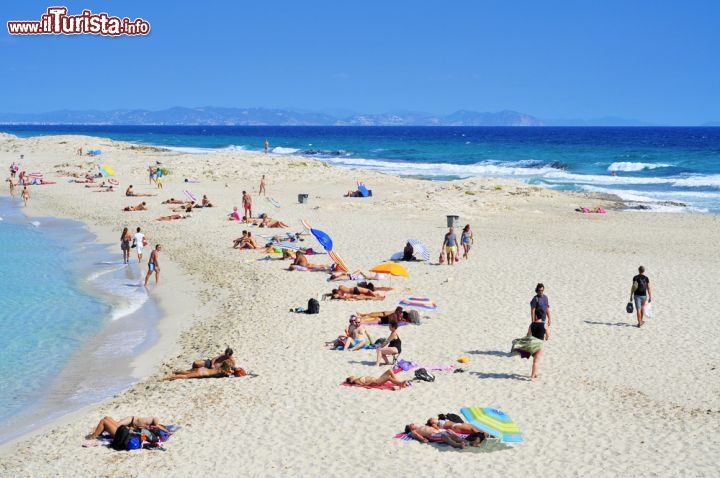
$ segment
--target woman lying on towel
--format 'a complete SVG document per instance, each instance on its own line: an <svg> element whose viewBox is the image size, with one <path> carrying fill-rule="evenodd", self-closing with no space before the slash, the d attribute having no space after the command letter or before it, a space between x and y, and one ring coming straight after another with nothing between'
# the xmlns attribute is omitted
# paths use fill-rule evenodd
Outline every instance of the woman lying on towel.
<svg viewBox="0 0 720 478"><path fill-rule="evenodd" d="M166 427L161 424L159 418L155 417L145 417L129 416L117 421L107 415L98 423L93 432L86 436L86 439L93 440L97 438L101 435L106 432L113 437L119 427L124 425L130 428L140 429L141 428L162 430L169 433Z"/></svg>
<svg viewBox="0 0 720 478"><path fill-rule="evenodd" d="M427 420L426 425L441 429L451 430L457 433L468 434L476 433L481 434L485 433L473 425L469 423L460 423L454 422L448 419L431 418Z"/></svg>
<svg viewBox="0 0 720 478"><path fill-rule="evenodd" d="M346 383L355 385L372 386L381 386L389 381L402 388L408 387L410 385L410 381L403 381L398 379L392 369L389 369L379 377L365 376L350 376L346 378Z"/></svg>
<svg viewBox="0 0 720 478"><path fill-rule="evenodd" d="M342 285L339 285L337 289L333 289L330 294L330 298L342 300L384 300L385 296L383 293L374 291L370 289L362 287L350 287Z"/></svg>
<svg viewBox="0 0 720 478"><path fill-rule="evenodd" d="M124 212L133 211L137 211L148 210L146 203L147 202L143 202L135 206L128 206L123 209Z"/></svg>
<svg viewBox="0 0 720 478"><path fill-rule="evenodd" d="M188 379L199 378L215 378L228 377L232 375L239 376L245 375L244 370L240 368L236 370L232 364L233 362L229 360L224 360L219 368L193 368L189 370L179 371L175 371L164 379L167 380Z"/></svg>
<svg viewBox="0 0 720 478"><path fill-rule="evenodd" d="M307 259L306 255L303 252L299 251L296 253L296 257L292 264L290 265L289 270L324 270L329 269L329 266L325 265L316 264L310 263ZM299 268L295 266L301 267Z"/></svg>

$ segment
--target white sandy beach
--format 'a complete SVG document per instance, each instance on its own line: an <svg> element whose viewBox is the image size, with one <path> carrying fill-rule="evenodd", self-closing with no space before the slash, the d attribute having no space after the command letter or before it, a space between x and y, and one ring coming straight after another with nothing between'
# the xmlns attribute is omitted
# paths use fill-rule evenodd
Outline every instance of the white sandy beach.
<svg viewBox="0 0 720 478"><path fill-rule="evenodd" d="M323 476L377 475L458 476L479 473L491 476L716 476L720 437L720 338L712 312L720 260L717 250L720 222L718 216L615 211L611 202L494 179L436 182L339 169L308 159L233 151L194 156L90 137L59 136L22 139L0 133L0 162L4 168L24 154L23 168L44 173L55 185L30 186L29 216L48 215L82 220L105 242L116 245L121 228L141 226L152 244L163 243L161 285L148 288L164 308L159 344L135 363L140 381L128 391L0 448L0 477L74 476ZM319 316L287 312L332 289L325 273L287 272L288 261L260 260L266 253L232 250L232 242L246 226L226 219L244 189L252 193L255 213L264 212L291 225L287 230L250 228L254 235L301 230L300 218L327 232L350 268L366 270L401 250L407 239L415 237L431 247L431 263L406 263L411 278L385 279L382 284L409 290L390 292L383 302L322 301ZM352 311L389 310L408 295L429 296L439 305L437 311L421 311L422 325L400 327L404 359L423 364L456 364L457 357L470 356L465 373L438 372L434 383L417 382L409 389L393 392L339 386L347 375L379 375L385 368L374 367L375 351L339 352L322 346L342 332ZM394 439L406 424L474 405L503 409L518 423L526 441L506 450L482 454ZM183 428L168 441L166 452L116 452L104 447L82 448L84 437L103 416L153 415ZM529 382L530 362L508 354L512 339L525 335L529 322L529 302L537 282L544 282L553 312L553 325L537 382ZM187 368L193 359L214 356L230 345L240 365L258 375L250 378L162 381L170 370ZM87 158L74 155L79 147L104 150L96 163L112 165L120 184L114 193L99 193L70 182L63 172L79 172ZM460 215L460 225L471 224L475 240L469 259L452 266L436 265L448 213ZM638 265L644 265L651 280L655 316L641 330L624 310ZM184 189L209 197L216 207L195 211L192 218L165 223L154 219L171 213L161 200L183 197ZM171 170L161 191L148 184L147 167L159 161ZM359 179L374 191L372 198L343 198ZM268 178L267 194L281 202L278 210L256 195L261 174ZM160 194L149 198L126 198L122 192L131 183L136 191ZM121 212L121 208L146 199L150 211ZM604 206L608 214L580 214L574 208ZM311 262L331 263L327 255L310 256ZM372 337L388 335L386 328L372 327ZM298 193L309 193L308 204L298 204ZM311 236L305 236L305 244L322 249Z"/></svg>

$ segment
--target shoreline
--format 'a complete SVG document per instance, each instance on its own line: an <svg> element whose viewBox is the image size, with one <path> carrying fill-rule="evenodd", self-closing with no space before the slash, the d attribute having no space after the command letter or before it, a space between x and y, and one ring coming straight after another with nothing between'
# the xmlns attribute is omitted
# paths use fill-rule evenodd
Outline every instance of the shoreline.
<svg viewBox="0 0 720 478"><path fill-rule="evenodd" d="M154 469L159 476L198 473L219 474L242 464L246 476L275 476L387 472L399 473L414 465L437 476L454 476L481 465L489 475L516 475L538 465L555 475L623 472L635 476L662 475L680 464L687 473L703 474L713 469L720 441L714 432L720 424L720 382L715 364L720 360L711 318L713 277L720 258L708 254L720 232L720 222L715 215L611 212L604 215L573 212L579 200L608 208L611 203L509 181L474 179L446 182L429 182L364 171L352 174L314 161L239 152L218 152L204 157L132 150L127 142L99 141L123 186L133 183L139 192L158 192L147 185L146 166L160 160L174 171L148 212L131 213L152 239L164 242L163 269L170 258L191 282L181 287L163 272L160 287L149 289L179 311L167 311L160 324L177 331L178 339L142 362L144 377L129 390L0 449L0 455L17 458L0 463L0 475L47 476L62 468L67 474L102 468L108 476L128 472L128 463ZM407 263L410 277L382 282L395 288L382 303L321 301L321 313L313 317L287 312L332 287L323 274L287 272L287 263L263 259L265 254L230 249L231 242L244 227L225 218L244 188L253 192L258 212L267 212L291 225L287 232L299 230L299 218L332 235L336 250L353 269L368 269L402 248L407 238L416 238L431 248L431 263ZM336 338L353 311L388 310L408 294L429 297L439 304L435 312L422 311L422 325L402 327L403 358L425 364L455 364L460 355L472 358L464 373L437 373L435 383L418 382L408 390L391 392L340 387L345 376L379 374L371 351L349 353L324 350L322 342ZM519 424L526 441L502 452L477 455L392 439L406 424L473 405L501 408ZM164 453L116 453L101 447L81 449L82 437L104 414L114 416L155 415L182 428ZM30 207L64 217L78 217L114 238L118 223L129 219L119 208L138 199L92 192L59 179L57 185L33 188ZM536 282L544 282L554 311L553 338L548 343L539 381L528 382L529 363L508 356L509 342L527 331L527 306ZM162 382L164 373L222 350L232 345L240 366L257 373L257 377ZM79 138L68 136L22 140L27 162L35 161L51 177L64 178L53 171L73 169L82 159L72 156ZM476 232L471 258L453 267L435 265L447 214L456 214ZM649 268L658 317L639 330L624 311L630 279L640 262ZM217 207L196 212L191 219L165 223L152 220L167 210L159 201L189 188L197 195L207 194ZM372 198L342 198L360 174L375 192ZM268 193L282 205L276 209L255 194L260 174L268 174ZM666 454L668 429L683 435L673 455ZM198 309L192 310L184 301L187 290L197 291ZM262 437L277 437L278 431L292 437L279 445L268 445ZM359 462L346 459L361 449L372 459ZM296 203L298 193L309 193L308 204ZM181 183L183 177L198 177L200 184ZM328 263L328 256L320 255L312 261ZM372 336L388 333L378 326ZM253 235L270 233L253 227ZM318 247L310 235L306 244Z"/></svg>
<svg viewBox="0 0 720 478"><path fill-rule="evenodd" d="M108 301L107 293L114 294L102 288L103 277L87 276L93 266L86 264L73 266L73 276L81 281L77 285L84 293L103 301L108 305L110 316L102 327L85 341L81 348L74 352L46 390L44 396L34 407L32 412L24 411L8 421L8 430L18 428L22 431L9 433L0 445L0 449L15 442L32 436L56 422L62 422L66 416L72 416L88 408L96 406L127 390L157 369L158 358L165 355L178 334L176 325L168 324L170 314L178 315L179 310L161 296L151 296L136 308L131 304L121 305L123 297L119 295ZM75 252L79 260L101 261L94 266L112 264L114 256L121 257L118 247L111 244L111 238L116 233L95 228L77 218L40 215L29 215L21 207L19 211L30 224L40 220L41 228L46 217L62 225L63 221L71 221L71 227L81 229L87 236L87 243L83 239L82 254ZM166 262L162 273L170 283L183 288L192 288L192 281L180 274L174 264ZM128 267L123 267L123 274L132 281L142 281L145 263L141 263L139 276ZM117 276L119 268L99 273ZM48 234L68 236L63 230L57 230ZM187 304L195 304L195 298L188 293ZM136 257L132 257L132 268L138 268Z"/></svg>

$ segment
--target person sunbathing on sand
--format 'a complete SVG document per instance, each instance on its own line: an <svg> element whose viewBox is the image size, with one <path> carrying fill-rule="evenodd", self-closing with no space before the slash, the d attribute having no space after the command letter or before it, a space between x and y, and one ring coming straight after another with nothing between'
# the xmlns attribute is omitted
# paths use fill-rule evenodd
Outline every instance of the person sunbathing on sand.
<svg viewBox="0 0 720 478"><path fill-rule="evenodd" d="M166 380L191 379L196 378L215 378L228 377L235 374L235 367L233 366L234 360L224 360L219 368L214 368L210 369L206 368L193 368L189 370L179 371L175 371L171 374L164 378Z"/></svg>
<svg viewBox="0 0 720 478"><path fill-rule="evenodd" d="M177 214L173 214L171 215L158 217L156 220L159 221L170 221L174 220L185 219L192 216Z"/></svg>
<svg viewBox="0 0 720 478"><path fill-rule="evenodd" d="M367 288L355 286L356 287L350 287L342 285L339 285L337 289L333 289L330 294L325 294L324 297L328 297L332 299L345 300L384 300L385 295L379 292L375 292Z"/></svg>
<svg viewBox="0 0 720 478"><path fill-rule="evenodd" d="M356 280L378 280L384 277L384 274L380 274L372 272L365 272L358 270L351 273L345 272L331 272L329 281Z"/></svg>
<svg viewBox="0 0 720 478"><path fill-rule="evenodd" d="M162 202L161 204L183 204L186 202L181 200L175 199L171 197L171 198L167 200Z"/></svg>
<svg viewBox="0 0 720 478"><path fill-rule="evenodd" d="M369 386L381 386L389 381L402 388L408 387L410 385L410 381L405 381L398 379L395 373L390 368L379 377L365 376L350 376L346 378L345 382L349 384L353 384Z"/></svg>
<svg viewBox="0 0 720 478"><path fill-rule="evenodd" d="M191 212L195 204L194 202L191 201L183 203L181 207L173 208L172 207L171 211L176 212L186 212L189 208Z"/></svg>
<svg viewBox="0 0 720 478"><path fill-rule="evenodd" d="M114 192L115 190L113 186L111 185L110 185L106 187L102 187L92 192Z"/></svg>
<svg viewBox="0 0 720 478"><path fill-rule="evenodd" d="M148 210L147 205L146 207L146 202L143 201L143 202L135 206L129 206L126 207L121 210L125 212L130 211L139 211Z"/></svg>
<svg viewBox="0 0 720 478"><path fill-rule="evenodd" d="M485 433L473 425L469 423L460 423L454 422L448 419L431 418L427 420L426 425L434 427L440 429L444 429L451 430L457 433L467 434L476 433Z"/></svg>
<svg viewBox="0 0 720 478"><path fill-rule="evenodd" d="M95 428L93 432L86 436L86 439L91 440L98 438L101 435L106 432L112 436L114 436L118 428L123 425L134 429L139 429L141 428L162 430L169 433L168 429L160 423L160 419L156 417L145 417L129 416L117 421L108 416L103 417Z"/></svg>
<svg viewBox="0 0 720 478"><path fill-rule="evenodd" d="M393 319L397 322L405 321L403 314L403 308L399 305L394 311L379 311L363 313L356 312L362 323L369 324L375 324L388 325Z"/></svg>
<svg viewBox="0 0 720 478"><path fill-rule="evenodd" d="M228 361L234 369L237 365L233 356L234 352L230 347L227 347L224 352L224 353L212 359L203 359L194 361L191 366L192 369L203 368L211 369L215 369L220 368L223 362Z"/></svg>
<svg viewBox="0 0 720 478"><path fill-rule="evenodd" d="M259 227L272 228L282 228L289 227L289 226L281 221L269 218L268 216L265 216L262 220L259 225Z"/></svg>
<svg viewBox="0 0 720 478"><path fill-rule="evenodd" d="M454 432L451 430L444 430L428 425L419 425L410 423L405 428L405 432L413 438L423 443L427 443L431 441L443 442L456 448L463 448L466 446L466 442Z"/></svg>
<svg viewBox="0 0 720 478"><path fill-rule="evenodd" d="M290 265L289 270L296 270L295 266L299 266L306 269L310 270L323 269L329 269L329 266L317 264L310 263L307 259L306 255L303 252L299 251L296 253L296 257L292 265Z"/></svg>

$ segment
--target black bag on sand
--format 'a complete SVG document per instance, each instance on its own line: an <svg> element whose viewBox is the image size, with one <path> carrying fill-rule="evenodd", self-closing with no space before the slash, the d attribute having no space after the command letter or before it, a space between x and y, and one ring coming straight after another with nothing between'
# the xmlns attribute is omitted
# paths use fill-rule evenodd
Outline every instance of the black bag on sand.
<svg viewBox="0 0 720 478"><path fill-rule="evenodd" d="M318 300L314 298L310 298L312 299L309 299L307 308L306 313L309 314L319 314L320 309L320 305Z"/></svg>
<svg viewBox="0 0 720 478"><path fill-rule="evenodd" d="M633 304L632 302L628 302L626 306L626 312L629 313L633 313L634 309Z"/></svg>
<svg viewBox="0 0 720 478"><path fill-rule="evenodd" d="M429 372L424 368L420 368L415 371L415 378L419 380L430 382L433 382L436 378Z"/></svg>
<svg viewBox="0 0 720 478"><path fill-rule="evenodd" d="M438 418L442 420L449 420L455 423L464 423L463 419L458 415L453 413L448 413L446 414L440 414L439 413Z"/></svg>
<svg viewBox="0 0 720 478"><path fill-rule="evenodd" d="M131 437L129 428L123 424L122 426L118 427L113 437L113 439L110 445L111 448L118 451L123 451L127 449L127 445L130 438Z"/></svg>

